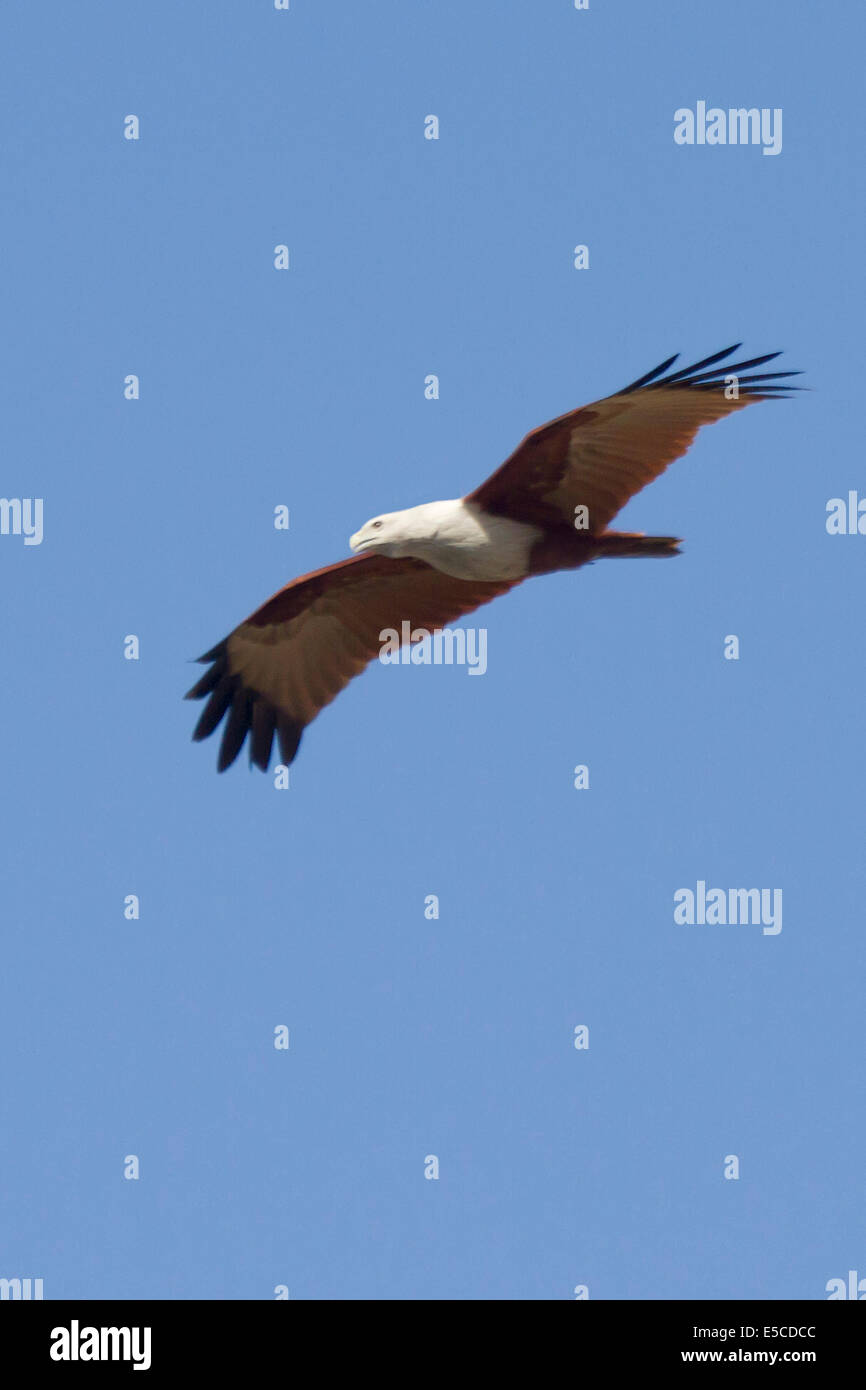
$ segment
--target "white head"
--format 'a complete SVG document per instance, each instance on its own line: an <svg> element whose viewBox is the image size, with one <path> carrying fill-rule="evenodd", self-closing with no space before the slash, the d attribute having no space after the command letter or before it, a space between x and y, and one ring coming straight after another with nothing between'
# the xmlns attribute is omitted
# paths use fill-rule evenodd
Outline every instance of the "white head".
<svg viewBox="0 0 866 1390"><path fill-rule="evenodd" d="M424 512L423 506L379 515L366 522L350 539L350 548L356 553L375 551L393 557L412 553L415 543L430 538L430 527L419 514Z"/></svg>
<svg viewBox="0 0 866 1390"><path fill-rule="evenodd" d="M414 557L449 575L458 578L492 580L523 578L529 573L529 554L532 546L542 535L541 528L486 512L476 504L462 499L451 499L422 504L405 510L381 514L368 521L350 539L351 550L358 554L377 552L392 558Z"/></svg>

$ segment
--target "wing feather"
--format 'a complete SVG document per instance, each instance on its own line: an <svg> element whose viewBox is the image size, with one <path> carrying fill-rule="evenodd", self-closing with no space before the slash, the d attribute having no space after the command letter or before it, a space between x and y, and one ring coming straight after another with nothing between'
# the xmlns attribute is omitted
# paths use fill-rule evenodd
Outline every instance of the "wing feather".
<svg viewBox="0 0 866 1390"><path fill-rule="evenodd" d="M187 698L209 698L192 736L198 741L211 735L228 712L217 763L220 772L232 763L249 735L250 762L267 771L276 734L284 763L293 761L305 726L380 652L385 628L401 634L403 622L430 631L444 626L510 589L514 581L487 582L455 579L414 558L393 559L373 553L357 556L295 580L271 598L200 660L213 663L187 694Z"/></svg>
<svg viewBox="0 0 866 1390"><path fill-rule="evenodd" d="M773 353L727 365L719 365L740 347L736 344L666 376L677 357L670 358L620 392L555 419L528 434L511 456L468 499L498 514L544 526L573 524L576 506L588 507L590 533L603 532L627 501L688 450L701 426L717 421L755 401L779 397L799 388L780 384L778 379L800 374L796 372L760 372L740 376L742 370L761 366L780 355ZM738 397L729 399L725 391L727 377L736 376Z"/></svg>

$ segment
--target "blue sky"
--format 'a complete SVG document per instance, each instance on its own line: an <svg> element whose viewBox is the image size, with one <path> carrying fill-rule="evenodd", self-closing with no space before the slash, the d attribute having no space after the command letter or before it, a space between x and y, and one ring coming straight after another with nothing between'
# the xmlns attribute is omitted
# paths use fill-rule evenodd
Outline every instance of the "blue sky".
<svg viewBox="0 0 866 1390"><path fill-rule="evenodd" d="M9 65L0 110L4 204L3 496L45 499L42 544L2 534L3 897L0 1276L43 1278L45 1297L266 1298L478 1299L661 1298L820 1298L829 1279L866 1268L863 1201L863 573L866 537L827 535L826 501L866 487L861 438L864 183L860 130L863 14L733 0L721 13L686 3L413 3L168 3L140 6L40 4L3 15ZM371 667L309 728L285 793L242 760L218 777L215 741L191 745L190 664L287 580L346 555L348 536L375 513L471 491L535 424L623 386L676 350L685 364L740 339L749 355L781 348L811 393L753 408L701 434L693 451L629 504L618 525L686 538L680 559L618 561L532 581L467 621L488 630L488 668ZM698 103L783 109L783 150L674 143L674 111ZM673 893L697 885L782 889L784 929L675 924ZM290 270L273 269L274 246L290 246ZM290 507L290 530L272 528L275 505ZM123 399L127 374L140 376L140 400ZM574 245L589 246L589 269L572 268ZM125 895L139 895L140 920L124 919ZM123 139L126 115L140 117L140 140ZM440 117L439 141L422 137L427 114ZM726 635L739 636L740 660L723 659ZM590 789L574 790L575 765L589 766ZM126 635L140 638L140 660L123 659ZM440 399L424 400L427 374L440 376ZM275 1026L290 1028L289 1051L273 1048Z"/></svg>

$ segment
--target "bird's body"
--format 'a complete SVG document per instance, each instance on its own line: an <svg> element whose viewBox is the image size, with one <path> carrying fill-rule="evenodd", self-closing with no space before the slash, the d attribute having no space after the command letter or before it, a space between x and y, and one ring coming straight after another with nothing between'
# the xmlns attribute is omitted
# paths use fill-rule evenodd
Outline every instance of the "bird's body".
<svg viewBox="0 0 866 1390"><path fill-rule="evenodd" d="M611 531L608 525L629 499L688 449L698 429L755 401L778 397L793 389L776 381L795 372L737 374L773 359L775 353L724 367L716 365L736 350L731 348L665 377L674 357L616 394L558 418L531 432L498 470L465 498L431 502L374 517L350 538L354 557L297 579L278 592L200 660L212 664L187 697L209 697L193 736L204 739L228 714L218 760L219 771L231 764L248 735L251 762L267 770L275 734L285 763L294 759L304 727L380 652L385 632L440 629L531 576L579 567L599 557L676 555L677 538Z"/></svg>

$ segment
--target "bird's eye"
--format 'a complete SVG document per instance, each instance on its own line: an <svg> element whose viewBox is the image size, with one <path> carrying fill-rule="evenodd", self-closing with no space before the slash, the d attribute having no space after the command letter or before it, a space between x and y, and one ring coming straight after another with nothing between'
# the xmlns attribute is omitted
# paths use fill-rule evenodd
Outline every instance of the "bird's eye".
<svg viewBox="0 0 866 1390"><path fill-rule="evenodd" d="M377 520L372 523L373 529L377 529L381 528L382 524L383 524L381 520Z"/></svg>

